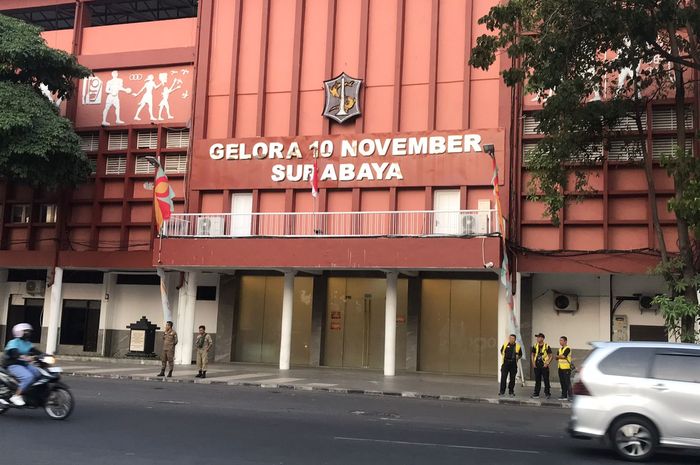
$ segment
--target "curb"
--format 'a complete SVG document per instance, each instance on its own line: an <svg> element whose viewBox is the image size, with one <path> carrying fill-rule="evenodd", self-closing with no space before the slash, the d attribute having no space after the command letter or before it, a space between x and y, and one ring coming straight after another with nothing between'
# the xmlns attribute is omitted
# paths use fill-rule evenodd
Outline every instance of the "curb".
<svg viewBox="0 0 700 465"><path fill-rule="evenodd" d="M152 365L155 366L161 366L161 359L147 359L125 358L113 358L94 356L64 355L59 354L55 356L59 361L90 362L96 362L114 364Z"/></svg>
<svg viewBox="0 0 700 465"><path fill-rule="evenodd" d="M213 379L176 379L141 375L95 374L72 372L68 369L63 373L68 376L89 378L145 381L167 383L214 385L223 386L234 386L253 387L265 389L277 389L324 392L342 394L353 394L380 397L406 398L452 402L477 403L501 405L507 405L569 409L571 406L571 402L553 401L539 401L530 399L494 398L467 396L424 394L416 392L405 392L351 389L347 388L284 384L259 383L248 381L217 381Z"/></svg>

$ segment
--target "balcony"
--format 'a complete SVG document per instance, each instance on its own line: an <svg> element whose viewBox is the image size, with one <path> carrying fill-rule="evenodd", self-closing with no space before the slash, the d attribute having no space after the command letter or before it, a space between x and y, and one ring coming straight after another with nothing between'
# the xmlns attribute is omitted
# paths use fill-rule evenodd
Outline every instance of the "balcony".
<svg viewBox="0 0 700 465"><path fill-rule="evenodd" d="M379 211L357 212L319 212L218 214L174 214L163 225L162 236L169 238L245 238L256 237L275 238L352 238L375 237L472 237L498 235L498 223L495 210L459 210L457 211Z"/></svg>

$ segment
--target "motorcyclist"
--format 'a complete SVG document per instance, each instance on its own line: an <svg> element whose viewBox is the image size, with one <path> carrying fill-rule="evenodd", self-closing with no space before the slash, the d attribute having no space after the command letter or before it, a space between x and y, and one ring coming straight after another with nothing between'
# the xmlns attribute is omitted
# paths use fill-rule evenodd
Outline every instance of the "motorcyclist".
<svg viewBox="0 0 700 465"><path fill-rule="evenodd" d="M40 375L38 369L31 364L33 357L40 354L33 346L30 340L33 329L31 325L27 323L22 323L15 325L12 329L13 339L8 342L4 351L5 354L3 364L12 375L19 381L18 391L10 398L10 402L16 406L24 406L25 404L22 394Z"/></svg>

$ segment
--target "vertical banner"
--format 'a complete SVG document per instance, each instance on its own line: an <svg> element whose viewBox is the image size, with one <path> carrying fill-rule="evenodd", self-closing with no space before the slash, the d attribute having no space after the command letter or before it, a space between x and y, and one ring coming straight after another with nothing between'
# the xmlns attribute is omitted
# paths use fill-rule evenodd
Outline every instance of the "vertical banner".
<svg viewBox="0 0 700 465"><path fill-rule="evenodd" d="M502 208L500 200L499 181L499 177L498 168L494 154L490 154L493 170L492 182L496 208L496 213L501 240L503 258L500 270L500 281L504 289L509 312L508 326L510 334L515 334L517 342L524 347L519 323L515 312L512 288L512 279L507 250L505 218L502 213ZM518 363L518 369L522 383L524 384L524 376L521 359ZM529 354L523 353L523 357Z"/></svg>
<svg viewBox="0 0 700 465"><path fill-rule="evenodd" d="M164 270L161 268L156 268L157 274L160 279L160 283L161 301L163 313L164 322L172 321L172 311L169 304L168 291L166 283L166 276Z"/></svg>

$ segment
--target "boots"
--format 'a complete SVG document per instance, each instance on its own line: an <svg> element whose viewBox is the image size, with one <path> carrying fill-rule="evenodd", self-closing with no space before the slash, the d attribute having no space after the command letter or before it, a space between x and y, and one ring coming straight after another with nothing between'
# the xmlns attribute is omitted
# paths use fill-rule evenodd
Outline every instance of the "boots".
<svg viewBox="0 0 700 465"><path fill-rule="evenodd" d="M203 377L202 373L202 369L201 371L200 369L197 375L195 375L195 378L201 378Z"/></svg>
<svg viewBox="0 0 700 465"><path fill-rule="evenodd" d="M160 377L166 376L165 375L165 371L163 368L157 376Z"/></svg>
<svg viewBox="0 0 700 465"><path fill-rule="evenodd" d="M173 370L172 369L168 372L167 376L168 378L172 377Z"/></svg>
<svg viewBox="0 0 700 465"><path fill-rule="evenodd" d="M206 371L202 371L201 378L206 378Z"/></svg>

